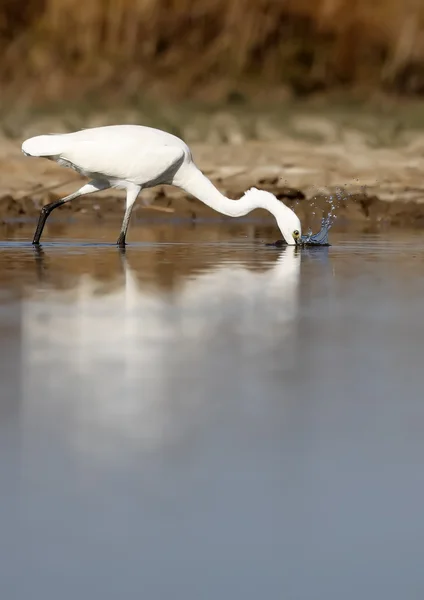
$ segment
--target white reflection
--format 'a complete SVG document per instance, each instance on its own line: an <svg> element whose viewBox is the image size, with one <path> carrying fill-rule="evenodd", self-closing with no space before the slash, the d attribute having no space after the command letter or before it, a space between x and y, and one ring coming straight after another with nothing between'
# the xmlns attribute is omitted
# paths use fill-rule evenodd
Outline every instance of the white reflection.
<svg viewBox="0 0 424 600"><path fill-rule="evenodd" d="M250 269L235 261L224 262L185 279L178 288L165 291L150 287L146 289L136 278L128 260L122 257L125 276L123 286L108 295L98 293L99 283L90 276L82 276L72 292L50 289L37 291L23 304L22 349L23 413L29 427L54 420L56 430L61 427L64 438L81 452L104 458L124 448L139 447L154 449L180 436L190 423L202 418L200 414L212 402L231 402L234 396L248 397L255 385L264 390L274 371L289 370L293 360L300 267L300 256L294 248L287 248L274 263L253 264Z"/></svg>

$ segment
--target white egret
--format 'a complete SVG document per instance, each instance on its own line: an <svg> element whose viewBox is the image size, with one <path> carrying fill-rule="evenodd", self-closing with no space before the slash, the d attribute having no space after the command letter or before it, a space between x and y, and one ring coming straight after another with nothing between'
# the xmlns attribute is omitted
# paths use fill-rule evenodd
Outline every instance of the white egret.
<svg viewBox="0 0 424 600"><path fill-rule="evenodd" d="M92 180L74 193L43 207L34 236L33 244L38 244L46 221L52 210L80 196L113 187L126 189L126 209L117 245L124 246L132 209L140 190L162 184L171 184L182 189L222 214L233 217L243 216L257 208L262 208L272 213L287 244L293 245L301 240L301 224L295 213L271 193L253 188L247 191L240 200L226 198L197 167L193 161L190 149L181 139L166 132L144 126L128 125L115 125L82 130L73 133L44 135L33 137L23 142L22 150L25 155L46 158L73 169Z"/></svg>

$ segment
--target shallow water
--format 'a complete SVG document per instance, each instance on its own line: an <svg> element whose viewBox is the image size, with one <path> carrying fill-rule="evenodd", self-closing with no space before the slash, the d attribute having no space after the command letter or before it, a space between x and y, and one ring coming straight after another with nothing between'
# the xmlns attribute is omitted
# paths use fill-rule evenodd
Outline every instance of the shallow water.
<svg viewBox="0 0 424 600"><path fill-rule="evenodd" d="M330 235L331 248L269 249L250 226L155 230L156 239L131 245L123 256L116 248L64 229L37 254L28 244L25 230L0 244L0 532L0 586L4 600L72 600L76 598L217 599L245 600L263 598L340 600L422 598L424 593L422 561L424 546L424 358L424 237L417 236ZM99 228L95 239L111 239Z"/></svg>

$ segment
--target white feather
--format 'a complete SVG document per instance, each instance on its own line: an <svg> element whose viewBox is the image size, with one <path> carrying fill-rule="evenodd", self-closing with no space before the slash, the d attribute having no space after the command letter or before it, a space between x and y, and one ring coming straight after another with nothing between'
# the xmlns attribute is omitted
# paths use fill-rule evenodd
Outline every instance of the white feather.
<svg viewBox="0 0 424 600"><path fill-rule="evenodd" d="M238 202L225 197L217 189L198 169L193 162L190 149L180 138L163 131L143 126L129 125L117 125L82 130L74 133L36 136L23 142L22 151L27 155L52 159L61 165L72 168L93 180L91 184L83 187L77 193L65 198L68 201L79 195L89 193L112 186L127 188L127 208L125 224L125 232L133 203L141 189L159 184L172 184L180 187L214 209L226 215L234 217L244 215L256 208L263 208L274 215L287 243L293 244L293 231L300 231L300 222L294 212L276 199L273 194L252 188Z"/></svg>

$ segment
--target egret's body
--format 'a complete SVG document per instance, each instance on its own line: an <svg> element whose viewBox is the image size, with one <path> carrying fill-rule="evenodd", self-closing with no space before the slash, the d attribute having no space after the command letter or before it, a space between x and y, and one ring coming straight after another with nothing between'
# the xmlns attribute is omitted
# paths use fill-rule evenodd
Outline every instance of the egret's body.
<svg viewBox="0 0 424 600"><path fill-rule="evenodd" d="M301 239L301 224L295 213L270 193L252 188L239 200L232 200L224 196L194 164L189 147L179 138L163 131L143 126L127 125L116 125L82 130L74 133L36 136L27 140L21 145L25 155L48 158L73 169L92 180L76 192L56 202L43 207L34 237L33 243L38 244L47 218L53 209L79 196L114 187L126 189L126 208L118 245L124 245L132 208L141 190L160 184L171 184L179 187L219 212L232 217L244 216L256 208L266 209L273 214L286 242L291 246Z"/></svg>

